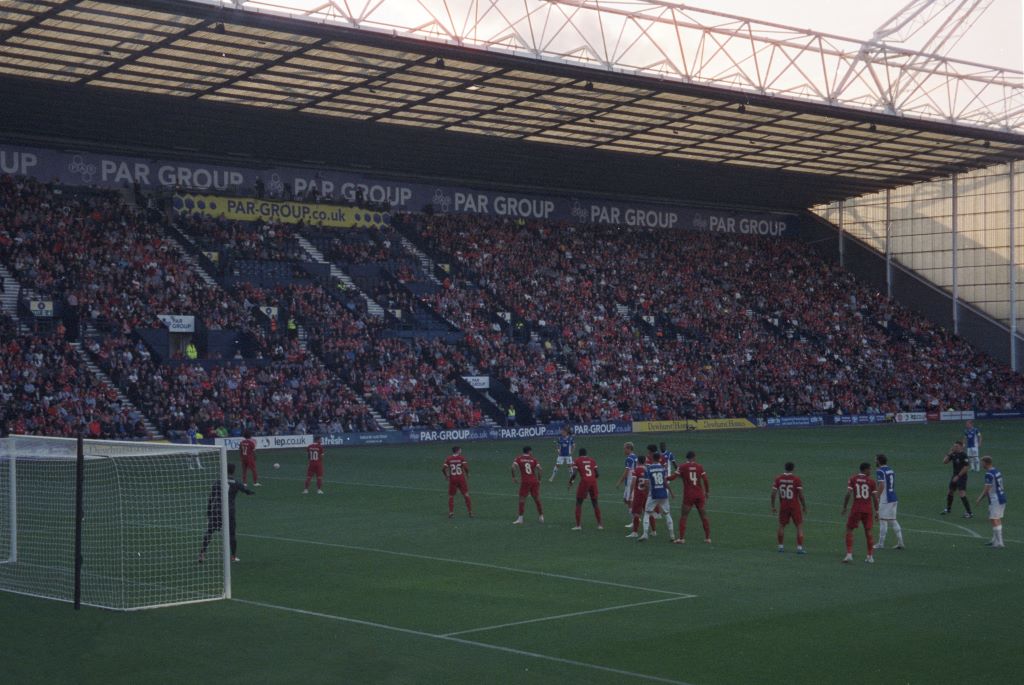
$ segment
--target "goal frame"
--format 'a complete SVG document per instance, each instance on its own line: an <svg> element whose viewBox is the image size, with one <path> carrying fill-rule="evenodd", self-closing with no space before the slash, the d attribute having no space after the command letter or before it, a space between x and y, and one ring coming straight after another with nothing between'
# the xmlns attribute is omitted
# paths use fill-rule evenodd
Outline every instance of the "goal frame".
<svg viewBox="0 0 1024 685"><path fill-rule="evenodd" d="M80 601L77 590L74 597L57 597L23 590L0 587L0 591L73 604L76 610L82 605L114 611L136 611L231 599L232 587L230 540L229 494L226 445L188 445L147 441L126 441L29 435L12 434L5 440L22 439L44 442L65 443L72 440L76 441L74 457L69 454L66 458L81 465L87 457L117 459L119 455L99 454L86 455L85 444L99 448L108 446L125 450L151 451L154 455L171 457L203 452L219 452L218 466L221 497L221 559L223 578L223 591L219 596L132 607L115 607ZM18 506L17 469L18 455L12 450L5 454L0 454L0 459L7 460L8 492L9 545L0 554L6 553L6 558L0 557L0 565L18 563ZM75 507L74 525L75 550L80 549L81 525L84 515L81 507ZM83 489L84 470L77 467L73 495L78 498ZM77 551L74 559L69 560L74 570L74 582L77 589L80 585L81 566Z"/></svg>

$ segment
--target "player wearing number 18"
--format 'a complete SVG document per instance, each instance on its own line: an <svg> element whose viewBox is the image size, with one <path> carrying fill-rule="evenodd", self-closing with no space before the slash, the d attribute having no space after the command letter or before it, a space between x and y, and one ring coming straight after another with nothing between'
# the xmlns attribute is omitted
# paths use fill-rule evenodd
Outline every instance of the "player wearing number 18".
<svg viewBox="0 0 1024 685"><path fill-rule="evenodd" d="M544 522L543 510L539 494L541 467L540 463L532 454L531 446L524 446L521 454L513 460L511 470L513 483L517 482L517 473L519 477L518 506L518 517L513 521L513 525L522 525L526 496L531 495L535 503L540 524Z"/></svg>
<svg viewBox="0 0 1024 685"><path fill-rule="evenodd" d="M676 541L676 533L669 506L668 467L661 461L661 455L657 450L656 445L651 444L648 448L645 471L649 486L648 499L645 508L646 515L643 519L644 532L636 541L641 542L648 540L651 516L660 512L665 518L672 541Z"/></svg>
<svg viewBox="0 0 1024 685"><path fill-rule="evenodd" d="M801 479L793 473L795 466L793 462L787 462L784 466L784 473L775 478L771 492L771 507L772 513L776 513L776 495L779 499L777 539L779 552L784 552L784 528L791 520L797 529L797 554L806 554L803 546L804 538L802 523L806 508Z"/></svg>
<svg viewBox="0 0 1024 685"><path fill-rule="evenodd" d="M867 543L867 552L866 563L874 563L873 553L874 549L874 542L872 536L873 514L877 516L878 504L878 494L875 483L869 475L871 465L867 462L862 462L859 467L859 472L849 478L843 505L842 512L845 516L852 494L853 500L853 505L847 520L845 540L846 544L846 554L842 563L848 563L852 561L853 536L854 532L859 525L863 525Z"/></svg>
<svg viewBox="0 0 1024 685"><path fill-rule="evenodd" d="M685 534L688 515L692 507L697 508L703 527L705 535L705 543L711 544L710 531L710 525L706 510L707 498L710 494L708 477L702 465L696 462L696 453L691 450L686 455L684 463L667 479L681 478L683 483L683 501L679 526L679 534L674 543L681 544L685 543Z"/></svg>
<svg viewBox="0 0 1024 685"><path fill-rule="evenodd" d="M446 458L442 467L442 472L449 483L448 492L448 519L454 518L454 494L459 491L463 496L469 517L473 518L471 499L468 493L467 476L469 472L469 466L461 451L461 447L453 445L451 454Z"/></svg>

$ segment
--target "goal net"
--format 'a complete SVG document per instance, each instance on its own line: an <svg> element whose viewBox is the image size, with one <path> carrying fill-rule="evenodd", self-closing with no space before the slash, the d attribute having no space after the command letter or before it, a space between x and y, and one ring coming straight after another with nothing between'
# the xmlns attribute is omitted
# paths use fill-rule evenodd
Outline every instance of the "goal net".
<svg viewBox="0 0 1024 685"><path fill-rule="evenodd" d="M227 537L227 501L220 493L226 493L226 453L219 447L85 440L82 488L80 603L108 609L134 610L231 597ZM77 441L73 439L17 436L0 439L0 590L65 601L75 601L75 574ZM198 563L199 548L211 521L217 529L203 563Z"/></svg>

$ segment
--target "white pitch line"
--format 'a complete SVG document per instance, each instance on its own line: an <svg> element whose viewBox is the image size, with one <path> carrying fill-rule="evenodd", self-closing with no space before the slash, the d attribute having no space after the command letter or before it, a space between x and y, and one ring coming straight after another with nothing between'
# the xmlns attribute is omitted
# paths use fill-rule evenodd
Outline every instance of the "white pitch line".
<svg viewBox="0 0 1024 685"><path fill-rule="evenodd" d="M639 591L669 595L678 599L688 599L697 597L697 595L668 591L652 588L642 588L635 585L548 572L505 566L494 564L418 554L370 547L258 534L239 534L240 537L244 537L302 544L383 554L423 560L451 563L509 572L525 574L627 589L634 591Z"/></svg>
<svg viewBox="0 0 1024 685"><path fill-rule="evenodd" d="M514 655L553 662L652 682L665 683L669 685L692 685L686 682L595 664L503 646L469 640L449 635L434 634L427 632L330 614L300 609L251 600L235 598L232 601L258 607L373 628L482 648Z"/></svg>
<svg viewBox="0 0 1024 685"><path fill-rule="evenodd" d="M668 598L608 607L524 620L470 629L444 634L443 637L451 637L471 633L488 631L536 623L595 614L650 605L691 599L687 597L672 597Z"/></svg>

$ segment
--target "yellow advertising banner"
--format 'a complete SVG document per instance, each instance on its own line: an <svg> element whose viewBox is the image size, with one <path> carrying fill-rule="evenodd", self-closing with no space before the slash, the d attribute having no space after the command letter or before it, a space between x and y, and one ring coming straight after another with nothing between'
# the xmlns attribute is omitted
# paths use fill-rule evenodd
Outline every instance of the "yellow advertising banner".
<svg viewBox="0 0 1024 685"><path fill-rule="evenodd" d="M746 418L726 418L722 419L676 420L654 421L633 421L633 432L638 433L669 432L718 430L741 429L751 429L757 427Z"/></svg>
<svg viewBox="0 0 1024 685"><path fill-rule="evenodd" d="M261 221L294 224L302 223L314 227L349 228L379 228L387 223L386 213L353 207L307 202L246 198L201 194L175 194L173 201L174 211L180 214L200 213L212 217L221 217L238 221Z"/></svg>

